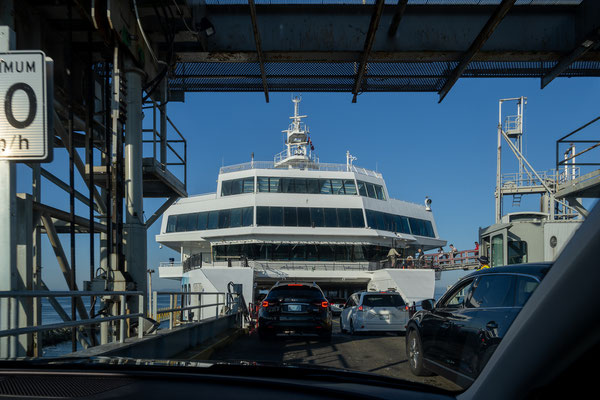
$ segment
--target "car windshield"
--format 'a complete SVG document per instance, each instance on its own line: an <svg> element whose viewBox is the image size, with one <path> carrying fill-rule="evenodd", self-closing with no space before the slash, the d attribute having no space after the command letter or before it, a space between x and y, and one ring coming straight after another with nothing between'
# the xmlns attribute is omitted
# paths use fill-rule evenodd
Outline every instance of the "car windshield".
<svg viewBox="0 0 600 400"><path fill-rule="evenodd" d="M47 360L67 355L89 363L95 357L126 357L243 365L291 370L299 365L386 377L459 393L472 386L497 350L544 286L546 273L574 242L570 239L583 231L600 197L600 159L598 101L600 82L600 1L594 0L168 0L164 1L8 0L0 2L0 49L0 360ZM557 304L579 293L575 286L555 299Z"/></svg>
<svg viewBox="0 0 600 400"><path fill-rule="evenodd" d="M405 304L400 295L391 295L387 294L379 295L372 294L364 296L363 301L363 306L376 307L397 307L404 306Z"/></svg>

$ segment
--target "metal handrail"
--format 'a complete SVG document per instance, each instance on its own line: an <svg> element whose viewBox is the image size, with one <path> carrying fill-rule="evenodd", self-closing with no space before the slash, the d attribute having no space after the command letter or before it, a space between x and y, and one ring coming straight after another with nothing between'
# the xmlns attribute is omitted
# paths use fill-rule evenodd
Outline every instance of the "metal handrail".
<svg viewBox="0 0 600 400"><path fill-rule="evenodd" d="M313 162L303 169L321 171L352 172L364 175L378 178L382 178L382 174L374 171L352 165L342 164ZM253 169L282 169L282 167L278 167L275 162L269 161L252 161L244 163L221 167L220 170L220 174L235 172Z"/></svg>
<svg viewBox="0 0 600 400"><path fill-rule="evenodd" d="M233 302L232 296L237 296L237 293L211 292L159 291L152 292L152 318L157 321L160 314L169 313L169 331L175 326L175 314L180 314L180 323L183 322L181 318L183 311L196 310L201 310L208 307L215 307L215 318L219 318L219 306L228 306L230 312L232 309L231 305ZM169 295L170 299L169 308L162 309L158 309L158 295ZM198 296L198 305L184 306L182 301L188 297ZM216 296L216 302L207 304L203 304L201 296ZM195 317L195 320L190 322L199 322L201 318ZM219 296L223 296L223 300L219 301ZM178 302L181 306L176 306ZM176 297L180 297L179 301Z"/></svg>
<svg viewBox="0 0 600 400"><path fill-rule="evenodd" d="M111 292L105 291L41 291L0 291L0 298L8 298L8 309L9 315L8 317L10 329L0 330L0 337L10 337L9 341L8 356L13 359L17 354L17 339L19 335L34 333L65 328L70 328L101 324L105 324L112 321L120 321L120 335L119 340L122 344L125 340L125 320L129 319L138 318L139 325L138 332L138 337L143 338L143 320L144 316L143 303L144 292L140 291L115 291ZM120 297L121 306L119 315L96 318L43 325L22 327L18 328L19 322L19 316L18 305L22 298L49 298L64 297L79 298L88 296L92 297L109 296L116 296ZM138 313L127 314L125 306L125 298L129 296L138 296L139 304L139 308Z"/></svg>

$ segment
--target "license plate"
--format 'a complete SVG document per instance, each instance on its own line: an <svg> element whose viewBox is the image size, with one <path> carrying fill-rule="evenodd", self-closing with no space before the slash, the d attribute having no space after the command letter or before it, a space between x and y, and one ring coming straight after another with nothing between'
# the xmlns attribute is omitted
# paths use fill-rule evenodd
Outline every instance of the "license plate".
<svg viewBox="0 0 600 400"><path fill-rule="evenodd" d="M288 311L301 311L301 305L288 305Z"/></svg>

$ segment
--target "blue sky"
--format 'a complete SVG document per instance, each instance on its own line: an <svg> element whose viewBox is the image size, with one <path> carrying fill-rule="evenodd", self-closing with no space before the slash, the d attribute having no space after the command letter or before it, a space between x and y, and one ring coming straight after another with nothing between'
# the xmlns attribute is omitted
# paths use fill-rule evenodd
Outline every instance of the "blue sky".
<svg viewBox="0 0 600 400"><path fill-rule="evenodd" d="M391 197L421 203L427 195L433 200L432 206L440 236L460 249L470 249L477 238L478 228L493 224L498 110L498 99L526 95L524 153L536 170L550 170L555 164L555 140L599 115L600 80L592 78L556 79L542 91L538 79L461 79L440 105L436 93L364 93L354 105L350 93L295 93L302 95L301 111L310 129L317 154L322 162L345 163L346 149L357 158L356 165L382 172ZM169 104L169 116L188 140L188 194L215 192L219 166L248 162L253 151L257 160L269 160L284 148L282 130L287 128L292 110L291 93L270 93L270 103L265 103L263 93L199 93L186 95L186 102ZM172 257L179 260L179 254L157 244L154 239L161 225L159 220L148 230L148 267L155 267ZM60 289L65 287L49 242L44 238L44 279L51 288ZM77 238L78 281L89 278L89 236L82 235ZM68 196L46 182L43 201L68 211ZM68 183L68 166L65 149L55 149L55 163L45 166ZM18 190L30 192L30 170L25 167L18 167ZM144 206L147 219L161 203L163 199L145 199ZM517 171L513 156L505 152L503 173ZM539 202L536 196L521 206L521 211L537 207ZM69 235L62 235L63 244L68 255ZM77 188L87 194L82 180L77 178ZM600 126L587 128L587 135L597 133ZM79 204L76 211L84 217L88 213ZM175 285L156 280L154 285L171 286ZM518 211L508 207L504 211Z"/></svg>

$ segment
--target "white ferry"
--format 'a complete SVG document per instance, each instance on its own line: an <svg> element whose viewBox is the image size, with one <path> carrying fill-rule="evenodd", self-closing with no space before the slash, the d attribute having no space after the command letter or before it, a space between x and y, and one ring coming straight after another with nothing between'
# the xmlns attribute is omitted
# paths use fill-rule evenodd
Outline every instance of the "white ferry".
<svg viewBox="0 0 600 400"><path fill-rule="evenodd" d="M165 212L157 242L180 252L181 262L160 263L159 274L161 278L181 279L182 291L226 292L230 282L243 285L243 292L246 302L254 301L259 292L282 280L316 282L329 297L346 298L357 290L398 290L408 303L434 297L434 271L430 269L403 269L398 262L393 266L387 261L390 250L394 247L400 259L415 255L418 249L425 251L446 245L446 241L440 239L429 201L422 205L390 198L384 179L380 173L355 166L353 157L347 151L345 164L327 164L319 162L314 153L309 130L302 120L307 117L299 114L300 98L293 98L294 113L286 133L285 150L270 161L254 161L220 168L216 193L197 195L180 199Z"/></svg>

